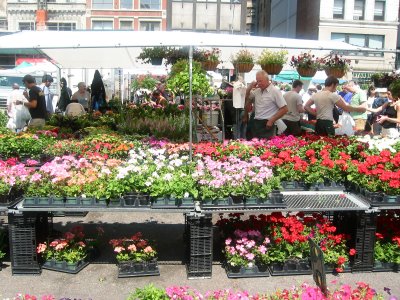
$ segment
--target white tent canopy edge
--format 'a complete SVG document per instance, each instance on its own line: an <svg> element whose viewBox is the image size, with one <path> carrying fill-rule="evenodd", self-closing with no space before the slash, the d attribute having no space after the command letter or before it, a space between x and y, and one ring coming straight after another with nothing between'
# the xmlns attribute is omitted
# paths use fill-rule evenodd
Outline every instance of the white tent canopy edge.
<svg viewBox="0 0 400 300"><path fill-rule="evenodd" d="M362 48L350 45L343 42L331 41L306 40L238 35L168 31L164 32L122 31L23 31L0 37L0 49L36 49L39 53L43 53L53 60L58 65L64 68L130 68L138 66L136 59L142 47L169 46L217 47L222 49L222 60L229 61L229 56L240 48L246 48L259 53L265 48L291 49L300 50L351 51L361 51Z"/></svg>

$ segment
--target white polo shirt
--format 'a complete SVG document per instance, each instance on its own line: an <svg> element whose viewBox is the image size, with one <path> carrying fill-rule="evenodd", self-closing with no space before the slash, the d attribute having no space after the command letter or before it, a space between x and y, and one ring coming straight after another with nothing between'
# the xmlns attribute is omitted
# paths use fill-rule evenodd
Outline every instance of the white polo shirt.
<svg viewBox="0 0 400 300"><path fill-rule="evenodd" d="M249 98L253 101L254 99L255 113L255 119L260 120L267 120L276 114L279 109L287 105L287 104L282 95L281 91L272 84L270 84L263 92L259 87L251 92Z"/></svg>

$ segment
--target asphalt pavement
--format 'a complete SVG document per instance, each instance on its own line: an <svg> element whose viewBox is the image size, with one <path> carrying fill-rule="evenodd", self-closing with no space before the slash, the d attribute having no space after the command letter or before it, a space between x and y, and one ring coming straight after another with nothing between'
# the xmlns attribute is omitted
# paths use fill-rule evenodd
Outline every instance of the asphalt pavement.
<svg viewBox="0 0 400 300"><path fill-rule="evenodd" d="M75 275L46 270L43 270L41 275L36 276L28 275L12 276L10 262L6 261L0 274L0 299L10 299L18 293L27 293L39 296L51 294L58 298L67 297L73 299L113 300L126 299L130 292L151 283L159 287L165 287L173 285L181 285L190 286L202 292L226 288L247 290L253 293L260 292L272 292L277 289L290 288L294 285L298 285L304 282L313 283L312 275L235 279L228 279L225 272L220 263L219 247L215 238L214 261L211 279L199 279L191 280L187 279L185 266L182 262L184 255L183 233L184 229L184 218L182 214L166 213L149 214L145 213L127 213L90 213L85 217L58 217L53 220L55 229L63 232L78 224L83 225L89 234L95 232L97 226L102 226L105 232L101 242L101 253L97 260ZM108 242L111 238L115 238L133 235L136 231L141 231L145 237L156 241L159 254L160 266L160 276L128 278L117 278L117 270L112 249ZM386 295L383 288L389 288L392 294L400 298L400 273L348 273L337 276L327 275L328 286L333 287L343 284L354 284L361 281L371 284L378 291Z"/></svg>

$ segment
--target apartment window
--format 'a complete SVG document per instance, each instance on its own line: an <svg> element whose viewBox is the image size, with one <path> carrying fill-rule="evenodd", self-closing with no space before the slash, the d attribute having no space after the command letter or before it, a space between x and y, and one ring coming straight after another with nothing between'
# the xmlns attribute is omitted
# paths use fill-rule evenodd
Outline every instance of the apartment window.
<svg viewBox="0 0 400 300"><path fill-rule="evenodd" d="M132 30L132 21L120 21L120 30Z"/></svg>
<svg viewBox="0 0 400 300"><path fill-rule="evenodd" d="M19 30L35 30L35 22L20 22L19 25Z"/></svg>
<svg viewBox="0 0 400 300"><path fill-rule="evenodd" d="M331 33L331 40L340 41L348 43L357 46L361 47L365 47L377 49L383 49L384 47L384 36L382 35L372 35L358 34L336 33Z"/></svg>
<svg viewBox="0 0 400 300"><path fill-rule="evenodd" d="M8 29L8 25L7 20L0 20L0 29L2 30L6 30Z"/></svg>
<svg viewBox="0 0 400 300"><path fill-rule="evenodd" d="M92 8L95 9L113 9L113 0L93 0L92 4Z"/></svg>
<svg viewBox="0 0 400 300"><path fill-rule="evenodd" d="M334 0L333 17L333 18L342 19L344 18L344 0Z"/></svg>
<svg viewBox="0 0 400 300"><path fill-rule="evenodd" d="M374 16L374 20L377 21L383 21L385 16L385 7L386 1L382 1L383 0L379 1L375 1Z"/></svg>
<svg viewBox="0 0 400 300"><path fill-rule="evenodd" d="M140 24L140 30L143 31L160 31L161 27L160 24L161 26L160 22L150 21L141 21Z"/></svg>
<svg viewBox="0 0 400 300"><path fill-rule="evenodd" d="M120 9L125 9L132 10L133 6L133 0L120 0Z"/></svg>
<svg viewBox="0 0 400 300"><path fill-rule="evenodd" d="M92 21L92 29L95 30L112 30L113 28L113 21L107 21L100 20L96 21Z"/></svg>
<svg viewBox="0 0 400 300"><path fill-rule="evenodd" d="M353 19L356 20L364 20L365 1L366 0L355 0L354 5L354 12Z"/></svg>
<svg viewBox="0 0 400 300"><path fill-rule="evenodd" d="M140 8L143 9L160 10L160 0L141 0L140 3Z"/></svg>
<svg viewBox="0 0 400 300"><path fill-rule="evenodd" d="M48 22L47 25L48 30L59 31L71 31L76 30L76 24L74 23L61 23L55 22L57 23L52 23Z"/></svg>

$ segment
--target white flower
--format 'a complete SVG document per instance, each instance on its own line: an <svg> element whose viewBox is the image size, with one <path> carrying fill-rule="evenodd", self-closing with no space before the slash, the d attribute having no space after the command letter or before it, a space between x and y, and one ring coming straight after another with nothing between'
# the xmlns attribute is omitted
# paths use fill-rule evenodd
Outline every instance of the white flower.
<svg viewBox="0 0 400 300"><path fill-rule="evenodd" d="M148 181L146 181L145 184L147 186L151 186L152 182Z"/></svg>
<svg viewBox="0 0 400 300"><path fill-rule="evenodd" d="M158 173L155 171L150 175L155 178L159 178L160 177Z"/></svg>
<svg viewBox="0 0 400 300"><path fill-rule="evenodd" d="M184 193L184 198L188 198L189 197L189 193L187 192Z"/></svg>
<svg viewBox="0 0 400 300"><path fill-rule="evenodd" d="M166 173L163 178L163 179L168 181L172 180L173 176L171 173Z"/></svg>

